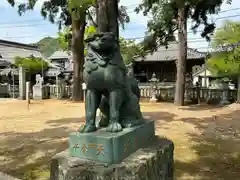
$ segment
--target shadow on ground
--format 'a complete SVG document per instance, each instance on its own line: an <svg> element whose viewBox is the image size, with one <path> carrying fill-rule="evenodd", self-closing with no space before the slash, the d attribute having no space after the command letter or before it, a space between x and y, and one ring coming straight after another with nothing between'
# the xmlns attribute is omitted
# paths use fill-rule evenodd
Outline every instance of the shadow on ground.
<svg viewBox="0 0 240 180"><path fill-rule="evenodd" d="M175 179L178 180L188 179L201 180L237 180L240 176L240 110L238 110L228 114L220 114L217 116L200 119L201 118L184 118L180 119L176 118L176 115L166 112L147 112L143 114L149 118L155 120L155 125L159 130L161 135L161 131L167 131L163 133L167 138L172 139L175 145ZM179 123L179 130L188 124L190 126L189 131L185 134L176 134L179 132L175 132L175 135L171 135L175 129L170 126L175 123ZM196 130L192 129L193 126Z"/></svg>
<svg viewBox="0 0 240 180"><path fill-rule="evenodd" d="M179 119L177 114L166 112L145 112L144 114L147 118L155 120L156 132L159 132L158 135L165 136L169 139L172 139L175 145L175 180L188 180L192 179L197 180L237 180L240 176L240 111L238 110L228 114L220 114L216 117L210 117L202 119L198 118L185 118ZM0 158L4 157L4 164L0 164L0 170L20 178L24 176L24 172L40 168L49 170L49 163L52 156L68 147L67 140L68 134L74 130L66 127L65 125L71 123L80 123L84 121L84 118L68 119L62 119L52 120L47 122L52 128L41 130L43 131L28 133L18 133L12 132L0 134Z"/></svg>
<svg viewBox="0 0 240 180"><path fill-rule="evenodd" d="M213 110L221 108L220 105L215 105L201 104L195 104L197 105L193 105L180 108L180 109L184 110L193 111L198 111L209 110Z"/></svg>
<svg viewBox="0 0 240 180"><path fill-rule="evenodd" d="M84 121L85 117L81 118L72 118L52 120L47 122L53 128L44 129L38 132L26 133L15 133L17 132L0 133L0 160L4 163L0 163L0 170L4 172L12 175L16 177L22 178L31 171L40 171L49 170L49 163L52 156L68 148L67 140L69 133L77 130L78 129L69 128L63 125L71 123L81 124Z"/></svg>

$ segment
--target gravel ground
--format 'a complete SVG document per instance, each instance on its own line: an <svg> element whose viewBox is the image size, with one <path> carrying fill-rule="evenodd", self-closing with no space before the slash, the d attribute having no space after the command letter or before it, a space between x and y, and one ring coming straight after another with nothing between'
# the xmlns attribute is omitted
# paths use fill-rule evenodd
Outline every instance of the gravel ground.
<svg viewBox="0 0 240 180"><path fill-rule="evenodd" d="M186 106L182 108L176 107L172 104L168 103L151 104L142 102L141 107L145 117L155 120L156 134L160 136L164 136L174 141L175 147L175 179L178 180L235 180L239 179L240 175L240 105L236 104L221 108L204 105ZM31 179L47 179L48 173L48 166L51 156L67 148L67 140L69 132L77 130L80 124L85 121L84 104L65 101L50 100L42 101L32 101L29 109L26 101L12 100L0 101L0 170L10 174L21 179L31 176Z"/></svg>

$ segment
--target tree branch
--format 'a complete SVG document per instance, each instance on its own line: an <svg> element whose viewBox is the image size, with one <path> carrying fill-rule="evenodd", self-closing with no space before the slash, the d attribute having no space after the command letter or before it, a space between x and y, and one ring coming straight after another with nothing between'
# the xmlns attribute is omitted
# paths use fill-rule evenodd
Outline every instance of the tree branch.
<svg viewBox="0 0 240 180"><path fill-rule="evenodd" d="M91 21L95 27L98 27L97 23L96 23L91 15L91 12L88 10L87 9L87 14Z"/></svg>

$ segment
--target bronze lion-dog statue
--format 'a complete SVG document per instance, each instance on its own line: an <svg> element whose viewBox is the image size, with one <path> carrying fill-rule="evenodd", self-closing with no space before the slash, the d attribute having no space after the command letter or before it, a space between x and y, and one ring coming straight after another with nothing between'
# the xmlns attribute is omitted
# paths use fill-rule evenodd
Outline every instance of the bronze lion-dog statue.
<svg viewBox="0 0 240 180"><path fill-rule="evenodd" d="M98 107L100 110L100 116L99 127L106 127L107 132L119 132L124 128L136 126L142 124L144 120L141 112L139 103L140 93L136 79L131 75L129 74L121 56L118 41L114 34L108 32L96 34L84 41L87 43L87 54L85 59L83 75L87 90L85 100L86 122L79 130L80 132L85 133L92 132L97 130L96 123L96 114Z"/></svg>

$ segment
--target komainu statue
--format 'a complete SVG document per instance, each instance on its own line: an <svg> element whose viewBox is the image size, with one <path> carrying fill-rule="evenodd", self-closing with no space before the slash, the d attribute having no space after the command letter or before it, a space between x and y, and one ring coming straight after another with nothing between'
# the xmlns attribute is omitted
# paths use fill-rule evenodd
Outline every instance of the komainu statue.
<svg viewBox="0 0 240 180"><path fill-rule="evenodd" d="M127 127L131 127L139 125L144 122L139 103L140 93L137 82L133 76L129 74L121 56L117 38L110 32L97 34L86 40L88 51L85 61L83 74L87 89L85 102L86 118L86 124L78 130L83 133L92 132L97 130L96 123L96 112L99 107L100 110L100 116L99 127L106 127L107 132L118 132Z"/></svg>

